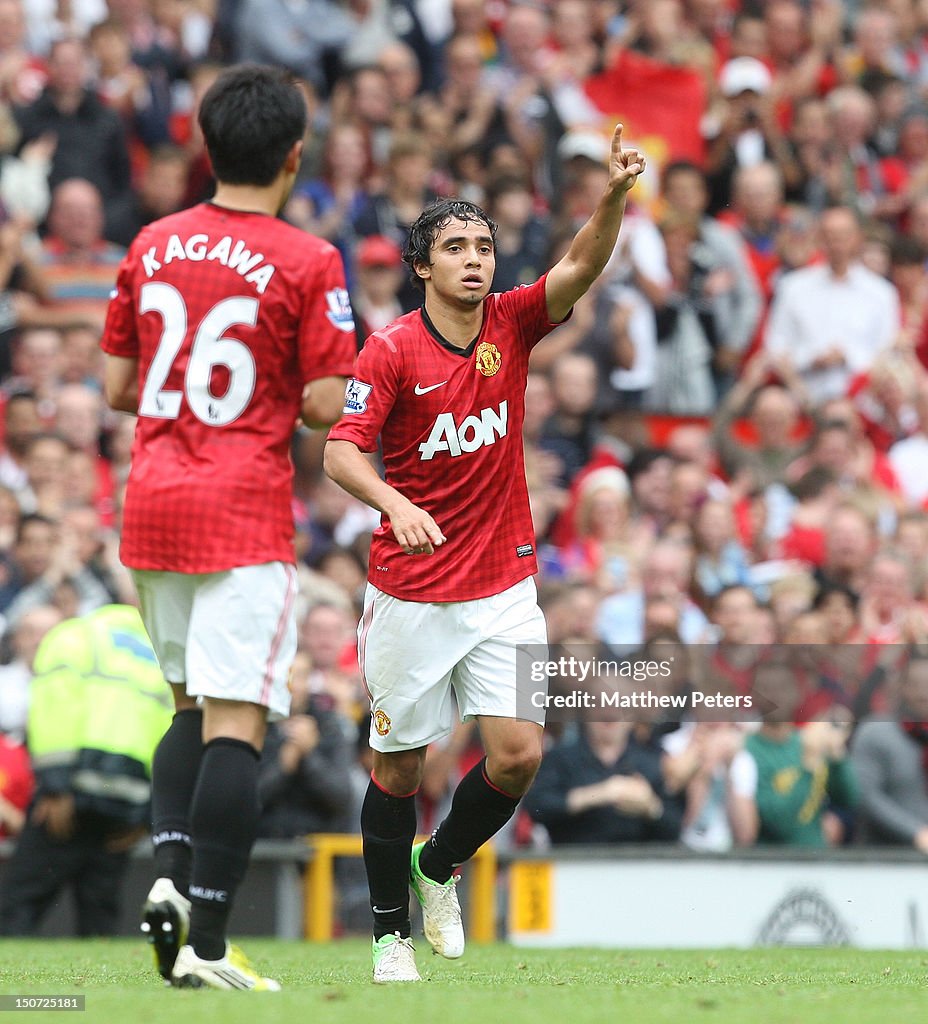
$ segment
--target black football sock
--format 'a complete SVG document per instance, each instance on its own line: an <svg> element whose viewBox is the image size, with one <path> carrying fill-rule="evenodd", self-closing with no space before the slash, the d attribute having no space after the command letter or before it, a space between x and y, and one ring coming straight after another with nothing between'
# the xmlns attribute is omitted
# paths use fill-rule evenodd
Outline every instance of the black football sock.
<svg viewBox="0 0 928 1024"><path fill-rule="evenodd" d="M456 867L470 859L480 847L500 830L513 815L520 799L504 792L491 782L486 773L486 757L460 781L454 795L449 813L420 852L419 868L426 877L440 884L447 882Z"/></svg>
<svg viewBox="0 0 928 1024"><path fill-rule="evenodd" d="M189 892L191 907L189 943L200 958L210 960L221 959L225 952L226 932L235 892L245 875L257 831L260 811L257 790L258 752L250 743L220 736L205 745L199 778L193 798L190 818L193 847L192 871Z"/></svg>
<svg viewBox="0 0 928 1024"><path fill-rule="evenodd" d="M169 877L180 894L186 896L189 884L192 853L189 824L191 803L199 772L203 752L202 729L202 711L197 707L176 712L171 724L155 751L152 764L152 836L156 877Z"/></svg>
<svg viewBox="0 0 928 1024"><path fill-rule="evenodd" d="M373 935L376 940L387 934L399 933L403 938L411 935L409 907L409 878L411 851L416 832L417 820L414 793L401 796L392 795L381 788L372 776L361 810L361 829L363 840L363 851L374 921Z"/></svg>

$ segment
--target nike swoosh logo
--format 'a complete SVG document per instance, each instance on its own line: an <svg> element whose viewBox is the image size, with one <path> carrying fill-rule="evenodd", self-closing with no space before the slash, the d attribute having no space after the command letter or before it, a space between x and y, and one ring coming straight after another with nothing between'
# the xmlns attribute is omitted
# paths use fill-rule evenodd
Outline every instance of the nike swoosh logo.
<svg viewBox="0 0 928 1024"><path fill-rule="evenodd" d="M415 394L419 396L424 395L448 383L448 380L427 387L422 387L422 384L417 383L414 389Z"/></svg>
<svg viewBox="0 0 928 1024"><path fill-rule="evenodd" d="M402 907L383 909L377 907L373 907L372 909L374 913L381 914L386 914L398 912Z"/></svg>

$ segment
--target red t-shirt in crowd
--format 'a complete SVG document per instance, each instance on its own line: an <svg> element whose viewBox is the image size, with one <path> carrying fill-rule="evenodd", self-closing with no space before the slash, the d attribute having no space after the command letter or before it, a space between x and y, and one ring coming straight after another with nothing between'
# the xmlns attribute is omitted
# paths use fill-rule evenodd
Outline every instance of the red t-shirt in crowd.
<svg viewBox="0 0 928 1024"><path fill-rule="evenodd" d="M34 788L34 779L29 756L25 746L0 733L0 795L21 811L25 811L31 800ZM0 823L0 838L8 834L4 826Z"/></svg>
<svg viewBox="0 0 928 1024"><path fill-rule="evenodd" d="M305 383L322 377L350 375L356 351L353 323L340 256L333 246L268 215L226 209L207 202L144 227L122 262L101 345L108 354L139 359L139 414L125 503L121 556L126 565L140 569L203 573L274 561L294 562L290 443Z"/></svg>
<svg viewBox="0 0 928 1024"><path fill-rule="evenodd" d="M408 601L455 602L495 595L537 571L533 528L524 469L522 430L528 357L532 347L554 327L547 314L544 277L534 284L486 297L481 331L466 349L455 348L441 337L422 309L403 316L368 339L358 359L354 379L349 383L344 416L328 436L355 443L361 451L374 452L380 434L387 482L433 518L448 540L430 556L407 556L398 545L386 520L375 532L371 546L369 579L379 590Z"/></svg>

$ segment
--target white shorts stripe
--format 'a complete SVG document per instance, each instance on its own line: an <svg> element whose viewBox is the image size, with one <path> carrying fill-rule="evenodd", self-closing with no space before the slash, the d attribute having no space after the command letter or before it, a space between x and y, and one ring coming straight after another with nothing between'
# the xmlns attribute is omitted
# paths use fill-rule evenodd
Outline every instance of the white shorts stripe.
<svg viewBox="0 0 928 1024"><path fill-rule="evenodd" d="M286 567L287 577L287 590L284 603L269 653L262 687L260 703L266 707L274 679L274 671L276 662L280 653L280 649L293 606L296 590L296 574L294 566Z"/></svg>
<svg viewBox="0 0 928 1024"><path fill-rule="evenodd" d="M376 592L372 597L370 603L365 606L360 624L359 623L358 638L359 668L362 682L368 701L373 699L367 682L365 661L366 661L367 640L374 615L374 608L376 601Z"/></svg>

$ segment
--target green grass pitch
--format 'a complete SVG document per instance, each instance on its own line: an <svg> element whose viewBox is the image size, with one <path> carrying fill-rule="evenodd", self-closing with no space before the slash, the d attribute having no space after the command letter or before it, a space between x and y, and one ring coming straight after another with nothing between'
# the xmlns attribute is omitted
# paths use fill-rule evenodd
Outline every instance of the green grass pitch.
<svg viewBox="0 0 928 1024"><path fill-rule="evenodd" d="M257 966L286 986L281 993L252 994L165 989L153 971L148 946L131 940L57 941L0 940L0 991L5 994L85 994L86 1013L29 1011L24 1017L31 1024L52 1020L77 1024L159 1024L272 1024L396 1024L432 1021L439 1024L647 1024L833 1024L885 1024L926 1019L928 1012L928 952L875 952L854 950L780 949L681 951L525 950L503 945L470 947L460 962L445 962L429 954L423 939L416 946L423 984L384 988L369 983L370 962L367 943L355 940L319 945L252 938L242 944ZM12 1024L15 1013L0 1013L0 1024Z"/></svg>

